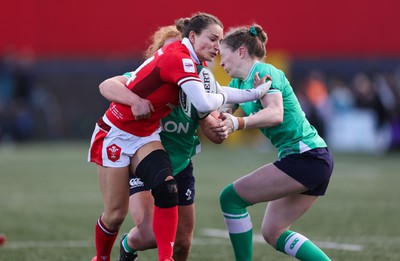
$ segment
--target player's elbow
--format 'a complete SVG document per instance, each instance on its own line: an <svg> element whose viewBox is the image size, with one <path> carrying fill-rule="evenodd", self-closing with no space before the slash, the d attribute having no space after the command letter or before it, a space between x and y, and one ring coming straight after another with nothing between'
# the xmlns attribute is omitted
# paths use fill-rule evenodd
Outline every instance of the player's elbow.
<svg viewBox="0 0 400 261"><path fill-rule="evenodd" d="M273 126L275 126L279 125L283 123L283 113L276 113L272 115L271 114L270 120Z"/></svg>
<svg viewBox="0 0 400 261"><path fill-rule="evenodd" d="M104 97L104 93L105 94L107 90L108 82L109 80L108 79L104 81L99 84L99 91Z"/></svg>

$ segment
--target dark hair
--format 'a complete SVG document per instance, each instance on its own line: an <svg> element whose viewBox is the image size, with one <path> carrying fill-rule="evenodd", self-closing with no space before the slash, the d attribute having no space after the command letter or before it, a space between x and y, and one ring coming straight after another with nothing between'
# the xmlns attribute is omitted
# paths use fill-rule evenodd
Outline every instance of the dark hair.
<svg viewBox="0 0 400 261"><path fill-rule="evenodd" d="M267 35L264 31L260 25L255 24L249 27L246 26L233 28L232 28L226 33L223 40L222 39L222 44L226 45L233 51L237 50L239 47L244 46L246 47L250 56L259 58L260 59L264 59L266 54L266 48L265 46L268 39Z"/></svg>
<svg viewBox="0 0 400 261"><path fill-rule="evenodd" d="M197 34L201 34L202 31L210 25L212 24L216 24L222 27L223 29L223 25L220 20L216 17L210 14L204 13L196 13L190 18L181 18L177 20L176 19L175 25L176 23L176 28L181 32L183 37L189 37L189 32L193 31Z"/></svg>

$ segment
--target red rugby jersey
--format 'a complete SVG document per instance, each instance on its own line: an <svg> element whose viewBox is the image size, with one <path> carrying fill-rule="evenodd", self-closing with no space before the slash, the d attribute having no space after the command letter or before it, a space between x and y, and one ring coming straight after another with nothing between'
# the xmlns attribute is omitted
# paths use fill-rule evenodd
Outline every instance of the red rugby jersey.
<svg viewBox="0 0 400 261"><path fill-rule="evenodd" d="M154 132L159 126L160 120L169 114L173 108L179 105L179 86L185 82L191 80L201 81L197 73L196 65L194 61L191 57L189 51L185 45L178 41L168 45L161 49L152 57L148 59L135 71L127 82L127 87L140 97L147 99L151 102L155 110L148 119L141 119L137 121L134 117L129 106L113 102L106 112L107 118L116 126L122 130L137 136L147 136Z"/></svg>

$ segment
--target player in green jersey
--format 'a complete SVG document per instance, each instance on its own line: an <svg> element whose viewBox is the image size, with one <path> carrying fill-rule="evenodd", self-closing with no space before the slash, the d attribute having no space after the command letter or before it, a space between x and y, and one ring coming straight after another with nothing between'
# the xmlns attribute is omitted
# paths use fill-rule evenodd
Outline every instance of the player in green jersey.
<svg viewBox="0 0 400 261"><path fill-rule="evenodd" d="M260 81L265 81L266 75L270 76L273 80L271 87L266 96L255 102L248 102L240 104L246 116L242 117L236 117L230 114L224 113L222 119L230 124L229 132L242 129L258 128L271 142L278 149L278 160L272 163L267 164L227 186L221 193L220 202L225 222L228 229L236 260L245 261L252 261L252 223L246 208L254 204L262 202L268 202L262 225L262 235L267 242L279 251L303 261L320 261L331 260L326 254L308 239L299 233L289 230L291 225L308 211L320 195L324 195L333 169L333 159L324 140L320 137L315 129L308 121L285 74L270 64L263 62L266 54L265 45L268 38L260 25L254 25L250 27L240 27L231 29L225 36L221 44L221 65L232 79L229 86L241 89L250 89ZM227 129L220 127L215 131L223 131Z"/></svg>
<svg viewBox="0 0 400 261"><path fill-rule="evenodd" d="M222 143L225 137L221 137L210 130L209 125L216 125L222 120L218 119L219 113L215 111L210 114L201 114L192 106L183 93L181 93L181 104L185 104L185 106L178 106L165 118L161 120L162 131L160 135L162 143L170 158L174 177L178 185L178 227L174 247L173 258L177 261L187 260L190 250L193 236L195 217L194 199L195 197L195 179L193 175L193 169L191 157L200 152L200 142L197 132L200 126L206 137L215 143ZM124 235L121 241L119 261L131 261L136 260L138 250L144 250L157 247L154 236L152 224L153 220L153 210L154 200L150 191L150 184L147 184L138 177L131 175L129 184L130 190L129 209L134 222L135 226L128 234ZM181 34L174 25L161 27L152 35L152 43L147 50L145 58L151 57L158 49L167 44L177 40L181 40ZM212 92L216 92L217 87L213 74L205 66L197 65L199 75L208 91ZM129 77L129 73L125 76Z"/></svg>
<svg viewBox="0 0 400 261"><path fill-rule="evenodd" d="M174 247L173 257L175 261L187 260L190 251L194 228L194 219L195 209L194 205L195 193L195 180L191 158L201 151L200 141L197 133L200 126L206 137L213 142L218 144L223 142L224 138L211 131L208 126L213 125L217 126L221 121L218 117L219 113L215 111L208 115L200 115L193 106L189 115L182 105L174 109L170 114L161 120L162 131L160 135L162 143L170 158L174 177L178 185L178 227ZM128 256L134 256L135 250L144 250L157 247L152 229L153 201L154 201L150 191L150 184L147 184L138 177L131 175L129 184L130 188L129 210L136 226L131 230L129 234L122 239L122 243L119 261L134 260ZM210 91L216 91L216 84L213 74L206 68L201 65L197 66L198 72L203 81L208 81L211 86Z"/></svg>
<svg viewBox="0 0 400 261"><path fill-rule="evenodd" d="M174 177L178 185L178 228L174 245L173 257L175 261L187 260L190 251L194 228L195 216L194 218L195 210L194 204L195 194L195 178L193 174L193 167L191 158L201 151L200 141L197 132L200 127L207 138L213 142L218 144L223 142L224 138L216 135L209 129L208 125L213 125L217 126L220 121L218 112L214 112L209 115L205 115L201 118L194 107L191 108L191 118L185 111L182 106L178 106L166 117L161 120L162 130L160 134L162 143L170 158ZM130 175L130 189L129 210L136 226L122 240L122 244L120 254L120 260L135 260L131 258L122 258L130 255L129 252L135 252L135 250L144 250L157 247L152 229L153 201L151 194L149 185L138 177ZM199 74L208 74L209 78L213 79L212 73L206 68L202 66L198 66L198 70Z"/></svg>

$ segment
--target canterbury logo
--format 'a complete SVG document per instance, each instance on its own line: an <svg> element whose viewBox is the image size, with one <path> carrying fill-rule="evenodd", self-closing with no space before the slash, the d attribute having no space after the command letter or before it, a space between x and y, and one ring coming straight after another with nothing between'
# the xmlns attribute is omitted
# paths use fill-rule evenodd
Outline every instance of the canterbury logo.
<svg viewBox="0 0 400 261"><path fill-rule="evenodd" d="M301 239L298 238L294 239L294 240L290 246L291 251L295 246L300 240Z"/></svg>
<svg viewBox="0 0 400 261"><path fill-rule="evenodd" d="M142 187L144 186L144 183L139 179L141 178L133 178L131 179L130 179L129 183L131 188Z"/></svg>

